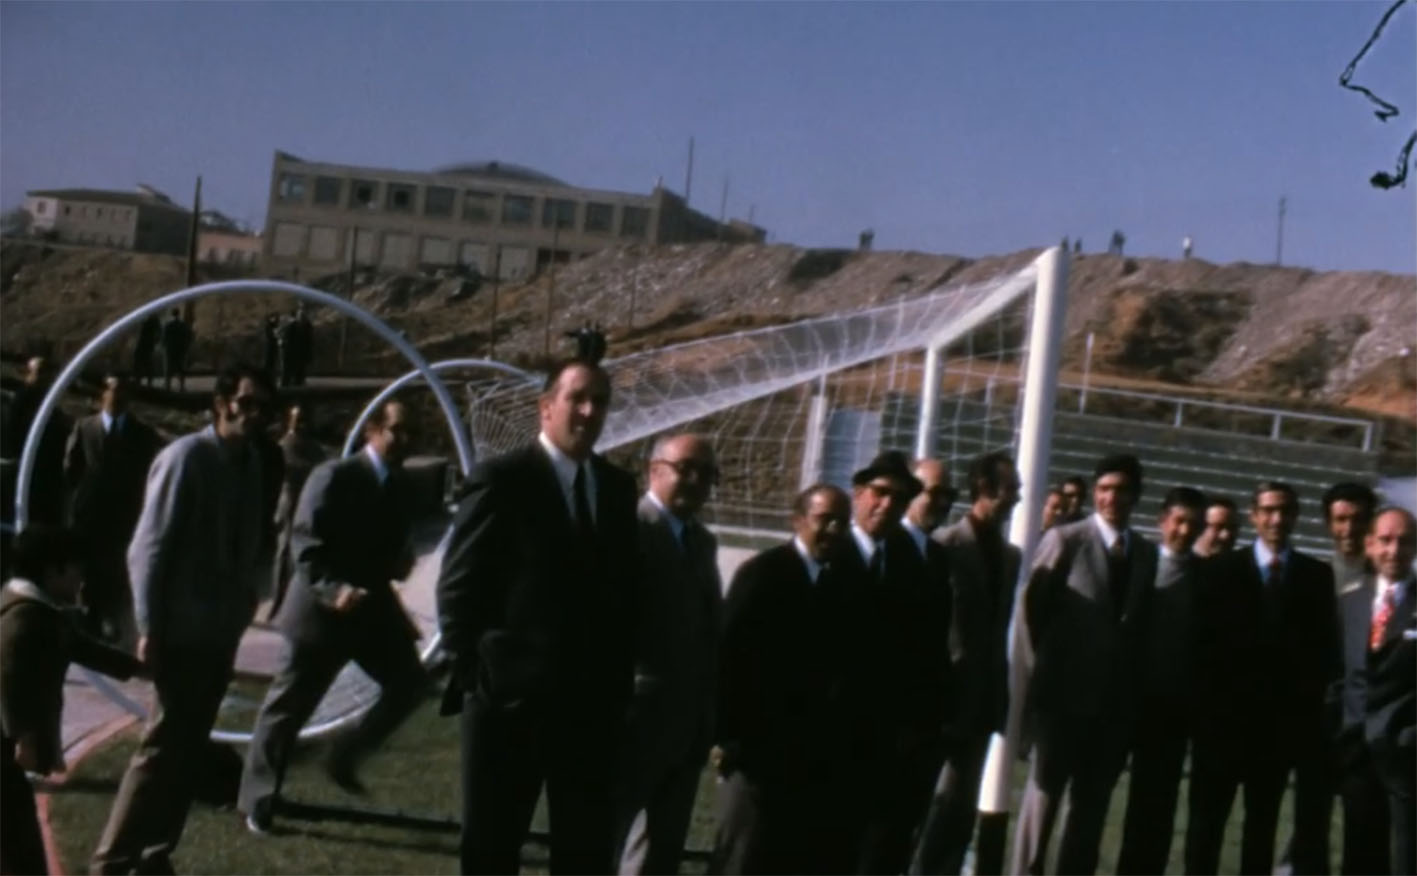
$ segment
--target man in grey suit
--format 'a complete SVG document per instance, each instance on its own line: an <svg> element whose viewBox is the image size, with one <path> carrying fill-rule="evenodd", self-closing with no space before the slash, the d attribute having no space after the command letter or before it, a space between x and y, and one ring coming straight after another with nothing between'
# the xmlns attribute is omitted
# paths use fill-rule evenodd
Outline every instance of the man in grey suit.
<svg viewBox="0 0 1417 876"><path fill-rule="evenodd" d="M179 841L192 798L197 767L232 673L237 646L254 613L261 572L260 549L265 532L262 460L251 445L265 426L274 395L265 373L240 365L217 377L214 398L214 425L179 438L156 455L148 476L143 508L127 554L139 634L138 655L152 674L157 701L142 739L121 782L108 821L89 866L95 873L173 873L170 855Z"/></svg>
<svg viewBox="0 0 1417 876"><path fill-rule="evenodd" d="M1022 728L1031 751L1029 776L1020 810L1011 872L1090 874L1096 870L1102 829L1109 799L1127 754L1145 635L1144 621L1157 570L1157 549L1129 529L1129 518L1142 486L1142 464L1131 454L1105 457L1096 466L1093 493L1095 513L1085 519L1053 528L1044 535L1016 610L1021 642L1019 654L1027 679ZM1064 794L1070 801L1063 820L1057 866L1049 868L1045 858Z"/></svg>
<svg viewBox="0 0 1417 876"><path fill-rule="evenodd" d="M1161 539L1157 576L1151 605L1136 728L1131 747L1131 773L1122 841L1117 864L1120 874L1159 874L1165 871L1170 852L1179 786L1189 738L1193 686L1194 592L1197 567L1204 561L1191 552L1201 531L1206 500L1198 490L1180 486L1169 491L1163 500L1159 524Z"/></svg>
<svg viewBox="0 0 1417 876"><path fill-rule="evenodd" d="M379 698L352 733L339 741L328 765L333 780L350 791L363 790L355 775L356 757L393 731L417 703L425 685L425 674L415 647L418 634L389 582L406 578L413 565L406 482L401 466L411 443L411 421L402 403L389 401L366 423L363 452L317 466L305 484L292 524L292 550L295 572L277 622L286 640L277 672L256 720L238 800L250 831L263 834L270 829L276 800L296 737L341 669L352 659L381 686Z"/></svg>
<svg viewBox="0 0 1417 876"><path fill-rule="evenodd" d="M628 728L616 792L616 856L621 874L677 873L699 781L712 741L722 595L715 538L696 518L718 476L712 447L698 435L680 434L660 438L654 445L648 469L649 488L637 507L643 565L639 648Z"/></svg>
<svg viewBox="0 0 1417 876"><path fill-rule="evenodd" d="M1019 498L1020 480L1012 458L998 451L973 459L967 474L971 504L966 515L954 524L933 534L934 541L945 549L951 574L953 608L948 633L957 704L949 735L950 749L938 778L911 869L914 874L958 874L961 870L974 828L980 779L991 733L1003 731L1008 704L1007 632L1021 559L1019 550L1007 542L1004 528ZM998 836L998 848L1002 848L1003 836Z"/></svg>

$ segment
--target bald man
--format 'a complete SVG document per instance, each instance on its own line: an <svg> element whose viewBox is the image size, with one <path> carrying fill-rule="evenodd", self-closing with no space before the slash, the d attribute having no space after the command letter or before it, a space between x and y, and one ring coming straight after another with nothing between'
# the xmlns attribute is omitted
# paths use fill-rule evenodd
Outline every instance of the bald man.
<svg viewBox="0 0 1417 876"><path fill-rule="evenodd" d="M648 466L648 490L637 507L643 568L634 697L616 785L616 850L620 873L677 873L700 778L712 740L718 657L717 639L722 613L722 590L717 563L717 541L697 517L719 476L713 448L697 434L673 434L655 441Z"/></svg>

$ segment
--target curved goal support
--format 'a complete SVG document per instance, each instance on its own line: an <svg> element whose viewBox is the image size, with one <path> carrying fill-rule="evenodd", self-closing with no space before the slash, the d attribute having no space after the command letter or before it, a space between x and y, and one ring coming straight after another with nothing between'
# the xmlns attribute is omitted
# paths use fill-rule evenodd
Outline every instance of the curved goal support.
<svg viewBox="0 0 1417 876"><path fill-rule="evenodd" d="M401 376L381 390L368 404L359 415L347 435L342 451L342 456L348 456L356 450L364 426L381 405L402 389L424 377L424 371L416 368ZM451 370L470 368L484 368L535 382L535 376L519 368L494 360L479 358L454 358L432 362L429 369L438 375ZM449 418L449 426L456 433L467 433L462 421ZM461 470L464 475L468 475L470 466L464 462Z"/></svg>
<svg viewBox="0 0 1417 876"><path fill-rule="evenodd" d="M60 398L89 362L117 338L150 316L162 313L177 305L202 298L231 293L282 293L292 295L304 301L329 307L365 326L400 352L428 383L449 423L461 422L459 411L446 387L415 347L399 333L370 312L349 301L319 290L284 282L265 280L235 280L199 285L168 294L134 309L105 329L80 350L64 367L39 406L26 438L17 475L15 507L15 530L22 530L27 522L29 489L37 459L40 438ZM469 470L473 460L472 445L464 430L454 429L453 439L463 471Z"/></svg>
<svg viewBox="0 0 1417 876"><path fill-rule="evenodd" d="M462 471L469 471L474 458L470 437L462 427L459 409L436 372L408 340L376 316L352 302L312 288L284 282L265 280L239 280L205 284L176 291L137 307L99 333L66 364L43 399L28 432L17 472L14 531L21 531L27 523L29 491L44 430L60 398L88 363L99 353L151 315L160 314L185 302L218 295L246 293L284 293L313 304L325 305L355 320L395 348L415 367L411 373L427 381L452 430L452 436ZM119 707L140 718L146 718L146 710L102 676L85 669L91 683ZM347 715L302 729L301 738L321 735L350 721L365 709L359 703ZM250 733L213 729L212 739L222 742L250 742ZM436 634L425 650L424 658L437 649L438 641Z"/></svg>

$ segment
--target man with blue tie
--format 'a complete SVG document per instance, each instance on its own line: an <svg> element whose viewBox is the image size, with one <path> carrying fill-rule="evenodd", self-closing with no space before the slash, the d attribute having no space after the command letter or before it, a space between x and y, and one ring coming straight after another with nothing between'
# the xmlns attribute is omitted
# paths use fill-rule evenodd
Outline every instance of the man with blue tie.
<svg viewBox="0 0 1417 876"><path fill-rule="evenodd" d="M1340 675L1339 628L1331 567L1294 549L1289 540L1298 516L1298 494L1282 482L1261 482L1254 491L1250 518L1257 535L1255 543L1215 558L1196 588L1197 691L1185 863L1188 874L1215 874L1224 830L1237 789L1243 786L1245 817L1241 845L1241 873L1271 873L1280 803L1290 772L1327 771L1329 752L1325 702L1328 688ZM1322 815L1327 803L1317 787L1300 782L1296 790L1293 862L1297 871L1327 872L1322 850L1329 825Z"/></svg>

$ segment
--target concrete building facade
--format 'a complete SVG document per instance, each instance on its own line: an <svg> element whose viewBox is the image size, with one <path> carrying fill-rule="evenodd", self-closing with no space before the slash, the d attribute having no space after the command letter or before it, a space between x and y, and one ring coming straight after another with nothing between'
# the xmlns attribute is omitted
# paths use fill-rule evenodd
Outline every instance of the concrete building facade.
<svg viewBox="0 0 1417 876"><path fill-rule="evenodd" d="M763 240L765 231L740 220L724 224L689 208L682 198L660 186L648 195L578 188L531 169L501 162L460 165L433 172L413 172L311 162L277 151L273 163L263 248L264 268L271 275L312 277L348 269L352 254L356 264L392 270L413 270L452 266L475 267L483 276L522 280L553 261L565 262L608 247L630 243L665 243L707 240Z"/></svg>
<svg viewBox="0 0 1417 876"><path fill-rule="evenodd" d="M27 192L25 207L31 218L30 234L65 243L116 248L136 251L182 255L186 254L191 214L161 193L147 186L140 186L133 192L86 189L39 190Z"/></svg>

